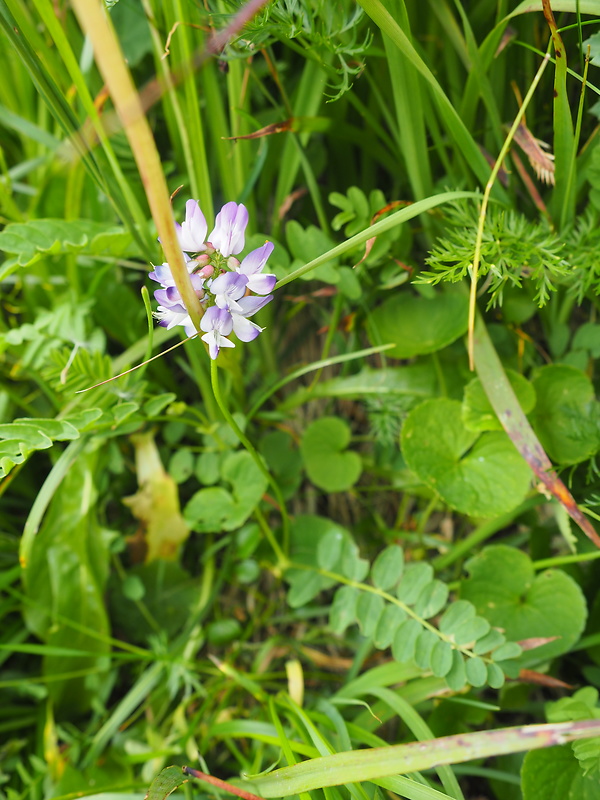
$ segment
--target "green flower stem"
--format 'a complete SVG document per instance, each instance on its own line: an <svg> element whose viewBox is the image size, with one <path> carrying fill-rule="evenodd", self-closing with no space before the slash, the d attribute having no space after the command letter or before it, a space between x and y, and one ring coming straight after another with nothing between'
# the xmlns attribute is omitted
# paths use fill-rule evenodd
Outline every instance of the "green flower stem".
<svg viewBox="0 0 600 800"><path fill-rule="evenodd" d="M244 447L251 456L259 469L271 486L277 500L282 518L283 538L283 550L274 537L268 525L261 526L271 545L277 557L279 569L284 570L290 565L287 555L289 551L289 519L283 496L277 483L265 465L260 455L240 428L224 403L220 389L216 360L211 360L211 383L215 399L225 419Z"/></svg>
<svg viewBox="0 0 600 800"><path fill-rule="evenodd" d="M199 323L203 312L199 300L194 291L177 238L167 186L162 169L162 164L138 94L134 85L106 11L102 3L97 0L73 0L73 7L83 30L92 42L97 65L109 90L133 152L147 196L153 218L157 228L166 259L170 266L176 286L195 327L199 331Z"/></svg>
<svg viewBox="0 0 600 800"><path fill-rule="evenodd" d="M265 798L287 797L305 791L421 771L434 767L558 745L577 740L591 738L600 735L600 719L572 722L523 726L443 737L425 742L417 742L386 747L344 752L308 760L293 766L280 769L251 781L235 782Z"/></svg>

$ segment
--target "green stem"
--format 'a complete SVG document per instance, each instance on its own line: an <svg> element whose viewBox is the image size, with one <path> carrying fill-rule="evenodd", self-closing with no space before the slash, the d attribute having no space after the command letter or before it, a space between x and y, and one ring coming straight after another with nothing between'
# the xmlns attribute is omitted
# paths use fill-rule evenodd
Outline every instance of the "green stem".
<svg viewBox="0 0 600 800"><path fill-rule="evenodd" d="M600 731L600 721L595 720L523 726L448 736L428 741L337 753L333 755L316 758L274 771L267 775L240 783L244 788L266 798L280 798L324 787L347 784L420 771L437 766L488 758L492 756L533 750L597 736Z"/></svg>
<svg viewBox="0 0 600 800"><path fill-rule="evenodd" d="M469 553L478 545L485 541L499 531L507 527L524 512L546 501L544 497L539 494L526 500L514 509L507 513L485 522L477 528L467 537L453 546L452 550L435 558L432 562L434 569L438 571L447 567L459 560Z"/></svg>
<svg viewBox="0 0 600 800"><path fill-rule="evenodd" d="M272 534L268 537L277 557L279 568L283 570L288 567L289 537L289 519L283 496L277 483L266 467L260 455L240 428L224 403L220 389L216 360L211 360L211 382L214 396L223 416L244 447L251 456L259 469L271 486L278 502L282 518L283 538L283 551Z"/></svg>

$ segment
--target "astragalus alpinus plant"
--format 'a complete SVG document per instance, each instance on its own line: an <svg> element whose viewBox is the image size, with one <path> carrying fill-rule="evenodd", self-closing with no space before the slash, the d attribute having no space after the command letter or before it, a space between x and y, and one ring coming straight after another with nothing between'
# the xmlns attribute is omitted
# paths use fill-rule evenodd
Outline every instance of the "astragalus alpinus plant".
<svg viewBox="0 0 600 800"><path fill-rule="evenodd" d="M596 0L529 1L287 0L236 2L0 0L0 118L1 218L0 573L0 795L3 800L81 797L160 800L197 782L245 797L375 798L386 794L418 800L596 798L600 793L600 614L598 536L600 421L595 360L600 351L600 158L597 109L600 5Z"/></svg>

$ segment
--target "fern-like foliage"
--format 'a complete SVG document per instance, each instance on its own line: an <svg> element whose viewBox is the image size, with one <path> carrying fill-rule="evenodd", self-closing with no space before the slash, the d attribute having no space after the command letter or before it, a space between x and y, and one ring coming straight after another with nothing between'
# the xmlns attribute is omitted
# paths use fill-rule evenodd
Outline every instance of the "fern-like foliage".
<svg viewBox="0 0 600 800"><path fill-rule="evenodd" d="M9 223L0 234L0 250L15 257L6 260L0 267L0 279L4 279L18 268L32 264L42 257L72 253L119 256L131 251L132 245L132 235L123 228L91 220L36 219L23 223Z"/></svg>
<svg viewBox="0 0 600 800"><path fill-rule="evenodd" d="M357 546L347 532L338 529L328 532L318 545L316 568L295 566L285 574L289 583L288 602L294 608L311 601L320 591L338 584L330 610L330 627L340 637L350 625L359 624L362 635L372 640L374 646L382 650L390 648L395 661L404 663L414 660L421 669L444 679L452 690L459 691L466 686L499 688L504 684L505 676L514 677L519 673L515 660L522 652L517 642L508 642L502 633L477 614L474 605L462 599L448 604L449 587L434 576L432 566L424 562L405 564L403 550L397 545L391 545L381 552L372 564L360 557ZM439 622L436 626L432 620L440 615Z"/></svg>
<svg viewBox="0 0 600 800"><path fill-rule="evenodd" d="M351 87L353 77L359 75L364 67L360 57L365 56L373 38L372 31L359 25L365 14L360 6L347 3L331 3L326 0L285 0L279 3L271 4L264 16L259 15L245 27L243 35L228 48L229 53L237 51L239 55L246 56L257 48L285 39L294 41L296 47L308 51L311 55L330 76L331 101L339 100Z"/></svg>
<svg viewBox="0 0 600 800"><path fill-rule="evenodd" d="M600 293L600 228L598 224L598 213L591 205L578 220L567 239L567 246L568 259L574 266L569 278L569 291L575 295L577 304L581 304L587 293L591 291L596 295Z"/></svg>
<svg viewBox="0 0 600 800"><path fill-rule="evenodd" d="M487 276L486 286L490 295L489 306L502 305L504 287L511 286L521 288L526 281L531 283L534 291L534 300L540 307L545 305L557 284L569 276L573 269L568 260L564 242L544 222L534 223L518 212L490 206L486 219L482 245L479 273L481 277ZM420 273L416 279L416 283L437 284L443 281L457 282L467 276L472 266L476 238L478 209L462 204L453 207L448 214L446 236L439 239L426 261L431 269Z"/></svg>

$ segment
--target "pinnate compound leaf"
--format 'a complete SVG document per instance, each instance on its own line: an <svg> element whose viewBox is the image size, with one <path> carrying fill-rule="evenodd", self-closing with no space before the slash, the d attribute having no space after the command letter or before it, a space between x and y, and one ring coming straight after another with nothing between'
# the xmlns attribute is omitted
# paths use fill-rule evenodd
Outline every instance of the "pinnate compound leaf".
<svg viewBox="0 0 600 800"><path fill-rule="evenodd" d="M467 682L465 662L462 654L458 650L453 650L452 655L452 663L449 672L445 675L445 679L449 687L454 691L459 691L464 688Z"/></svg>
<svg viewBox="0 0 600 800"><path fill-rule="evenodd" d="M523 500L528 490L532 475L528 466L504 432L486 432L480 435L466 429L461 419L461 403L444 397L425 401L410 412L405 421L401 437L402 451L409 467L451 507L468 515L488 517L503 513L513 508Z"/></svg>
<svg viewBox="0 0 600 800"><path fill-rule="evenodd" d="M469 684L474 687L479 687L484 686L487 680L487 668L485 663L479 656L474 658L467 658L465 663L466 677Z"/></svg>
<svg viewBox="0 0 600 800"><path fill-rule="evenodd" d="M488 677L487 675L487 682L490 687L495 689L499 689L505 684L505 676L503 671L496 663L490 663L487 666Z"/></svg>
<svg viewBox="0 0 600 800"><path fill-rule="evenodd" d="M411 660L414 656L417 639L422 630L421 626L416 620L411 618L406 620L399 626L395 633L392 645L392 652L394 659L400 663L404 663Z"/></svg>
<svg viewBox="0 0 600 800"><path fill-rule="evenodd" d="M306 430L302 439L300 450L308 476L315 486L329 492L339 492L348 490L357 482L362 470L362 461L357 453L346 450L351 438L350 428L344 421L336 417L324 417L310 424Z"/></svg>
<svg viewBox="0 0 600 800"><path fill-rule="evenodd" d="M355 623L357 615L356 609L359 592L356 588L349 586L342 586L336 592L330 609L329 624L333 631L339 636L343 635L348 626Z"/></svg>
<svg viewBox="0 0 600 800"><path fill-rule="evenodd" d="M357 619L362 632L365 637L372 637L376 630L384 609L384 600L380 596L367 592L361 592L357 602L356 609Z"/></svg>
<svg viewBox="0 0 600 800"><path fill-rule="evenodd" d="M357 548L348 532L328 519L315 515L298 515L293 521L290 528L291 540L291 554L293 562L316 568L326 569L332 567L331 571L342 572L345 561L358 574L362 564ZM291 587L290 591L294 607L298 607L310 601L321 591L334 585L334 579L319 575L317 571L289 569L285 576ZM365 561L365 567L359 580L366 575L369 565Z"/></svg>
<svg viewBox="0 0 600 800"><path fill-rule="evenodd" d="M506 639L504 635L499 630L492 628L486 635L479 639L478 639L473 648L473 651L478 655L482 655L491 651L505 643Z"/></svg>
<svg viewBox="0 0 600 800"><path fill-rule="evenodd" d="M220 471L222 481L231 487L231 491L222 487L203 488L194 494L185 507L184 516L189 526L198 532L215 532L235 530L243 525L260 501L267 488L267 480L246 451L241 451L228 455L222 462Z"/></svg>
<svg viewBox="0 0 600 800"><path fill-rule="evenodd" d="M298 608L306 604L316 597L325 587L323 582L323 578L317 573L308 571L291 569L286 572L286 579L290 584L290 588L287 595L287 601L291 608Z"/></svg>
<svg viewBox="0 0 600 800"><path fill-rule="evenodd" d="M435 579L425 586L420 593L414 605L414 609L416 614L424 619L428 619L439 613L446 604L449 594L449 590L448 586L439 580Z"/></svg>
<svg viewBox="0 0 600 800"><path fill-rule="evenodd" d="M517 549L502 545L495 545L486 548L466 564L470 577L461 583L461 596L474 604L479 614L487 619L492 626L502 629L509 640L517 641L535 637L559 637L554 640L532 650L524 652L520 660L522 666L530 666L568 651L581 635L587 616L586 603L580 588L570 576L559 570L547 570L536 576L532 563L528 556Z"/></svg>
<svg viewBox="0 0 600 800"><path fill-rule="evenodd" d="M45 419L38 418L34 419L22 418L9 423L0 424L0 477L7 475L15 465L24 462L33 451L51 448L54 441L69 441L79 438L80 434L78 428L67 420Z"/></svg>
<svg viewBox="0 0 600 800"><path fill-rule="evenodd" d="M499 662L508 659L518 658L522 654L522 649L517 642L506 642L498 647L493 653L494 660Z"/></svg>
<svg viewBox="0 0 600 800"><path fill-rule="evenodd" d="M431 664L432 652L439 639L434 632L423 628L416 641L414 658L417 665L424 670L428 670Z"/></svg>
<svg viewBox="0 0 600 800"><path fill-rule="evenodd" d="M342 553L344 546L346 535L344 531L340 528L334 528L326 533L318 542L317 555L317 563L320 568L329 571L339 570L339 566L342 560Z"/></svg>
<svg viewBox="0 0 600 800"><path fill-rule="evenodd" d="M468 298L454 292L439 292L430 297L416 295L412 292L406 291L393 295L372 312L368 322L368 334L372 344L394 343L396 347L388 352L392 358L411 358L417 355L435 352L449 345L466 332L467 322Z"/></svg>
<svg viewBox="0 0 600 800"><path fill-rule="evenodd" d="M476 642L479 639L487 635L490 630L490 623L482 617L476 616L463 621L456 626L452 631L452 636L455 642L459 645L465 645Z"/></svg>
<svg viewBox="0 0 600 800"><path fill-rule="evenodd" d="M472 618L476 615L476 610L472 603L461 599L452 603L446 610L440 619L439 628L442 633L448 633L454 630L463 622Z"/></svg>
<svg viewBox="0 0 600 800"><path fill-rule="evenodd" d="M433 569L430 564L423 562L409 564L405 570L401 581L396 593L399 600L409 605L414 604L421 593L428 584L432 582L433 578Z"/></svg>
<svg viewBox="0 0 600 800"><path fill-rule="evenodd" d="M440 639L433 647L431 655L431 670L436 677L445 677L451 669L453 661L453 650L450 644Z"/></svg>
<svg viewBox="0 0 600 800"><path fill-rule="evenodd" d="M379 649L386 649L391 645L396 631L400 625L407 617L406 611L394 604L386 604L385 608L379 620L374 638L374 645Z"/></svg>
<svg viewBox="0 0 600 800"><path fill-rule="evenodd" d="M374 586L384 591L387 591L393 588L401 578L404 567L404 556L402 548L397 545L390 545L378 554L373 564L371 576Z"/></svg>

